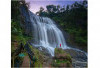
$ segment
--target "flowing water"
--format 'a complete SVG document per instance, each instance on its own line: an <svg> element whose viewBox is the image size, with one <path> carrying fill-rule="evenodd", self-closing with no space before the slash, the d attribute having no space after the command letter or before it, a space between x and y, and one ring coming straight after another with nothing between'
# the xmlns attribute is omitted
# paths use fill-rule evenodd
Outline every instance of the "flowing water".
<svg viewBox="0 0 100 68"><path fill-rule="evenodd" d="M37 46L41 46L47 49L52 56L54 56L54 50L56 47L60 48L60 44L61 44L61 48L64 49L68 49L71 47L68 47L66 43L62 32L56 25L54 21L49 18L45 17L41 17L36 15L31 12L29 12L31 21L33 25L34 37L34 44L32 45L39 47Z"/></svg>

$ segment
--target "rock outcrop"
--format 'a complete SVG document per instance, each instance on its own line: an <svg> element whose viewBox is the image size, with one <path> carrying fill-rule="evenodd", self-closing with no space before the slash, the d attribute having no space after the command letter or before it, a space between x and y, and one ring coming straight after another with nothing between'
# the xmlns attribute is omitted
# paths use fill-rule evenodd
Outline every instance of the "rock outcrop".
<svg viewBox="0 0 100 68"><path fill-rule="evenodd" d="M85 53L80 51L78 51L71 49L65 49L64 51L68 52L67 53L71 55L72 59L72 66L76 68L78 67L83 68L83 67L87 67L87 57Z"/></svg>
<svg viewBox="0 0 100 68"><path fill-rule="evenodd" d="M72 67L72 60L70 55L66 53L63 49L59 48L55 48L55 57L54 55L53 59L52 63L53 61L52 66L55 67Z"/></svg>
<svg viewBox="0 0 100 68"><path fill-rule="evenodd" d="M20 6L21 18L21 23L20 24L23 29L24 29L24 33L29 36L32 36L32 23L30 19L29 11L26 7L25 9L25 6L21 5L23 6Z"/></svg>

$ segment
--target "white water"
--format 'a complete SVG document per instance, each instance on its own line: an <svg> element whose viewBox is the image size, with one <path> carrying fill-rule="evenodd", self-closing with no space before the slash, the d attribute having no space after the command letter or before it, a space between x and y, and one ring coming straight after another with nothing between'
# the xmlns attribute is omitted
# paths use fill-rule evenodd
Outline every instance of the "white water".
<svg viewBox="0 0 100 68"><path fill-rule="evenodd" d="M49 18L45 17L41 17L34 14L30 12L29 11L31 22L32 22L34 29L33 27L34 35L34 44L32 45L39 47L37 46L42 46L47 49L52 56L54 56L54 50L56 47L60 48L60 44L61 44L61 48L64 49L68 49L71 47L68 47L65 41L63 34L60 29L56 26L54 21ZM79 51L80 50L74 49L75 50Z"/></svg>

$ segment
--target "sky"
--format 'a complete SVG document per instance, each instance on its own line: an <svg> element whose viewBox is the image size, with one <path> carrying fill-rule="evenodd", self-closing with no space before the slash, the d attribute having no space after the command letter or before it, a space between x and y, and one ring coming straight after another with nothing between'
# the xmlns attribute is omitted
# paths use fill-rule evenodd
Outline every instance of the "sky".
<svg viewBox="0 0 100 68"><path fill-rule="evenodd" d="M46 10L46 5L59 5L63 7L64 5L67 6L65 5L70 5L74 3L76 1L78 0L76 0L25 0L25 1L30 3L30 8L28 9L34 13L38 12L41 6L42 8L43 6L44 10ZM77 1L81 1L79 0Z"/></svg>

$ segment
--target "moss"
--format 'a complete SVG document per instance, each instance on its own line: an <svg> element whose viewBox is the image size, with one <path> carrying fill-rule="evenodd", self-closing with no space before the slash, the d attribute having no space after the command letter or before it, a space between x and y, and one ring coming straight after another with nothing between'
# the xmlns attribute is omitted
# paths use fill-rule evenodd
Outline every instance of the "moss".
<svg viewBox="0 0 100 68"><path fill-rule="evenodd" d="M71 55L69 54L67 54L67 59L71 61Z"/></svg>
<svg viewBox="0 0 100 68"><path fill-rule="evenodd" d="M38 59L34 64L35 67L42 67L43 65Z"/></svg>
<svg viewBox="0 0 100 68"><path fill-rule="evenodd" d="M67 61L67 66L70 67L71 65L70 61Z"/></svg>
<svg viewBox="0 0 100 68"><path fill-rule="evenodd" d="M44 62L43 56L44 56L42 52L41 52L37 49L33 47L30 45L29 46L30 48L34 54L33 58L34 57L36 57L37 61L36 59L36 62L34 62L34 67L42 67L43 65L43 60Z"/></svg>
<svg viewBox="0 0 100 68"><path fill-rule="evenodd" d="M55 54L54 59L52 65L52 66L57 67L71 67L72 63L72 60L70 55L66 53L63 49L59 48L55 48Z"/></svg>
<svg viewBox="0 0 100 68"><path fill-rule="evenodd" d="M62 67L64 66L61 64L66 64L66 67L70 67L72 65L70 61L66 60L61 60L63 61L60 60L55 61L57 62L53 61L52 64L52 66L57 67L61 66Z"/></svg>
<svg viewBox="0 0 100 68"><path fill-rule="evenodd" d="M66 53L63 49L59 48L55 48L55 54L59 54L60 53L61 54Z"/></svg>
<svg viewBox="0 0 100 68"><path fill-rule="evenodd" d="M59 67L59 63L52 62L51 66L52 65L54 67Z"/></svg>
<svg viewBox="0 0 100 68"><path fill-rule="evenodd" d="M68 61L66 60L58 60L58 58L56 62L59 63L66 63Z"/></svg>

